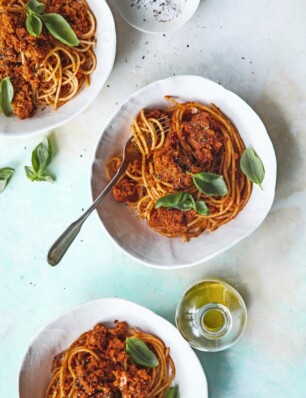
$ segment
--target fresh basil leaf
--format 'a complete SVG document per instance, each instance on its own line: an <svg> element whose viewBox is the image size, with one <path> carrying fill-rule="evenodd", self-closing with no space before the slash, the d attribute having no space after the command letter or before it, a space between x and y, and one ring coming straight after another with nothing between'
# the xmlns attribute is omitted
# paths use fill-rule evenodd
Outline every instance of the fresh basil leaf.
<svg viewBox="0 0 306 398"><path fill-rule="evenodd" d="M29 15L38 14L38 15L42 14L43 11L45 7L45 5L36 0L29 0L27 4L26 5L26 13L29 17Z"/></svg>
<svg viewBox="0 0 306 398"><path fill-rule="evenodd" d="M46 173L47 168L51 162L52 158L52 153L50 145L48 138L44 137L43 141L35 147L32 153L31 163L32 161L32 167L25 166L25 171L27 176L29 180L34 181L43 181L52 182L54 181L53 177Z"/></svg>
<svg viewBox="0 0 306 398"><path fill-rule="evenodd" d="M6 77L1 81L0 86L0 109L4 114L6 116L10 116L13 110L12 107L11 103L14 95L14 90L13 86L9 77Z"/></svg>
<svg viewBox="0 0 306 398"><path fill-rule="evenodd" d="M226 184L222 175L220 175L213 173L202 172L195 174L188 172L186 173L192 175L194 184L198 189L201 192L209 196L223 196L227 195L228 191Z"/></svg>
<svg viewBox="0 0 306 398"><path fill-rule="evenodd" d="M26 27L28 32L31 36L36 37L40 35L42 31L42 23L40 19L40 18L35 15L28 15L26 19Z"/></svg>
<svg viewBox="0 0 306 398"><path fill-rule="evenodd" d="M43 141L35 147L35 148L32 153L32 166L34 171L38 174L43 174L46 169L51 162L52 158L52 155L49 141L45 136L43 140Z"/></svg>
<svg viewBox="0 0 306 398"><path fill-rule="evenodd" d="M44 181L48 182L53 183L54 181L53 177L49 176L51 175L41 174L39 174L37 175L35 180L38 181Z"/></svg>
<svg viewBox="0 0 306 398"><path fill-rule="evenodd" d="M196 212L202 215L208 215L210 214L210 210L209 209L204 201L197 201L196 200L194 210L195 208Z"/></svg>
<svg viewBox="0 0 306 398"><path fill-rule="evenodd" d="M36 177L36 173L33 170L33 169L27 166L25 166L25 170L27 178L31 181L35 181Z"/></svg>
<svg viewBox="0 0 306 398"><path fill-rule="evenodd" d="M56 39L65 44L72 47L74 46L78 46L80 42L75 33L69 24L61 15L54 13L48 13L50 14L45 14L41 16L43 22L48 30Z"/></svg>
<svg viewBox="0 0 306 398"><path fill-rule="evenodd" d="M194 208L195 203L194 200L193 196L191 194L182 192L182 193L179 194L179 200L175 208L180 210L183 211L188 211Z"/></svg>
<svg viewBox="0 0 306 398"><path fill-rule="evenodd" d="M186 211L190 210L193 208L193 204L191 198L189 198L193 196L188 193L183 192L179 192L179 193L170 194L158 199L155 205L155 208L163 207L170 208L174 208L179 210Z"/></svg>
<svg viewBox="0 0 306 398"><path fill-rule="evenodd" d="M189 200L176 206L175 208L182 211L188 211L194 208L194 207L193 203Z"/></svg>
<svg viewBox="0 0 306 398"><path fill-rule="evenodd" d="M181 192L168 195L161 198L156 202L155 207L156 208L162 207L176 209L183 211L188 211L194 209L198 213L202 215L210 215L210 210L206 205L204 201L195 201L193 197L190 193Z"/></svg>
<svg viewBox="0 0 306 398"><path fill-rule="evenodd" d="M153 351L148 347L146 343L139 339L134 337L131 337L126 339L126 352L130 355L132 359L136 364L151 368L156 368L159 364L159 362Z"/></svg>
<svg viewBox="0 0 306 398"><path fill-rule="evenodd" d="M242 172L246 175L248 179L254 183L259 185L262 190L262 183L264 179L265 175L265 171L264 166L262 161L255 151L250 148L246 148L240 160L240 165Z"/></svg>
<svg viewBox="0 0 306 398"><path fill-rule="evenodd" d="M9 181L9 180L14 173L16 171L12 168L7 167L5 168L1 168L0 171L0 193L3 192Z"/></svg>
<svg viewBox="0 0 306 398"><path fill-rule="evenodd" d="M31 167L25 166L25 170L27 178L31 181L44 181L52 183L54 182L54 180L52 176L45 174L40 174L35 172Z"/></svg>
<svg viewBox="0 0 306 398"><path fill-rule="evenodd" d="M170 388L167 393L165 397L166 398L178 398L178 385L175 386Z"/></svg>

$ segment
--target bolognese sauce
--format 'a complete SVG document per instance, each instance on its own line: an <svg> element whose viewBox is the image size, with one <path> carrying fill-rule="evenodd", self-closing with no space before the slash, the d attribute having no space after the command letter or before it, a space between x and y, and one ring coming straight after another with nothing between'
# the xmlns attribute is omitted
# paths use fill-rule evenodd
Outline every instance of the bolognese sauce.
<svg viewBox="0 0 306 398"><path fill-rule="evenodd" d="M14 90L14 95L12 103L13 111L20 119L32 117L39 105L51 105L56 109L77 93L84 83L89 83L88 76L95 67L95 57L92 48L94 44L95 26L95 20L85 0L46 0L44 13L58 13L68 22L80 41L78 48L71 48L61 43L52 36L43 25L41 35L35 37L30 35L26 28L26 21L25 2L16 0L0 0L0 81L6 77L10 77ZM86 39L87 44L82 42L82 38Z"/></svg>

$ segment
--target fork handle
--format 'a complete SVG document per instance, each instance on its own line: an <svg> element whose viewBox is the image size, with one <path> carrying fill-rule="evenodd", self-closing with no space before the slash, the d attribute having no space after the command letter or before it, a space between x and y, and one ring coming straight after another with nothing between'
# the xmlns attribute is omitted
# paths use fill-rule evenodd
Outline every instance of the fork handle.
<svg viewBox="0 0 306 398"><path fill-rule="evenodd" d="M48 263L52 266L56 266L61 260L67 251L70 246L77 236L81 229L84 223L89 216L96 208L105 196L111 189L115 184L121 176L124 171L125 171L126 165L123 163L113 178L88 209L83 215L70 225L54 243L51 247L48 253L47 259Z"/></svg>

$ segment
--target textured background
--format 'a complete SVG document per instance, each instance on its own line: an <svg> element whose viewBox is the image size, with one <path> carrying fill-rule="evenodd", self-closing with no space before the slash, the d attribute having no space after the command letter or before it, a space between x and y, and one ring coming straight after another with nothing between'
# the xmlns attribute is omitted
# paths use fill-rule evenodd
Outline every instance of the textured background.
<svg viewBox="0 0 306 398"><path fill-rule="evenodd" d="M249 321L245 335L237 345L225 352L199 355L207 375L211 398L250 397L302 398L306 396L306 215L305 100L306 78L306 4L304 0L256 0L204 0L191 21L177 32L159 36L141 33L128 26L114 10L118 36L117 57L113 73L94 104L78 118L51 133L58 150L51 167L57 177L55 184L29 182L24 175L23 166L30 163L31 151L42 137L23 140L0 140L0 166L16 167L16 173L5 191L0 195L0 396L10 398L17 397L17 378L20 361L34 333L49 320L76 305L101 297L123 297L144 305L173 322L176 303L187 284L198 278L212 275L224 278L240 291L248 305ZM127 96L148 83L175 74L197 74L213 79L239 95L254 108L265 123L276 150L278 161L278 178L275 203L265 222L255 233L227 252L200 266L178 271L163 271L146 268L123 255L102 229L96 216L91 217L60 266L51 269L46 262L46 254L50 245L70 222L75 219L90 202L89 184L91 163L97 140L109 116Z"/></svg>

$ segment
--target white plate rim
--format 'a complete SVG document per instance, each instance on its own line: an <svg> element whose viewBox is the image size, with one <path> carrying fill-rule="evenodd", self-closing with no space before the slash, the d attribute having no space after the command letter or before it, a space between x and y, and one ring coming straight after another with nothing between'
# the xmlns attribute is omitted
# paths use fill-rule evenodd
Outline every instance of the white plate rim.
<svg viewBox="0 0 306 398"><path fill-rule="evenodd" d="M52 318L49 322L45 323L34 335L31 340L31 343L28 345L20 364L19 368L18 377L18 396L21 397L21 391L20 393L21 384L21 375L29 352L33 344L39 337L42 332L47 328L61 319L73 312L85 309L88 307L95 306L97 303L107 305L115 302L119 304L123 304L125 306L134 307L134 309L138 309L145 312L152 317L152 324L155 318L156 322L162 323L173 330L177 337L185 347L190 353L194 360L194 363L197 363L202 372L203 382L206 388L205 393L207 394L202 398L208 398L208 389L207 378L203 367L199 359L194 351L184 338L182 336L177 328L169 321L161 316L157 314L153 311L143 306L132 301L116 297L109 297L107 298L102 298L90 301L82 304L78 306L72 308L57 316Z"/></svg>
<svg viewBox="0 0 306 398"><path fill-rule="evenodd" d="M72 114L63 120L57 122L55 121L47 127L36 128L33 132L22 133L18 132L13 132L7 133L1 129L1 124L0 127L0 138L3 139L21 139L33 137L61 126L67 123L79 115L92 104L104 86L112 71L114 65L116 54L117 40L115 23L113 15L109 6L106 0L99 0L101 3L100 7L104 7L107 19L111 27L112 39L111 37L112 43L112 48L107 59L107 64L106 68L104 72L104 77L101 81L100 85L100 89L96 91L89 101Z"/></svg>
<svg viewBox="0 0 306 398"><path fill-rule="evenodd" d="M269 207L267 208L265 216L257 226L255 229L251 230L241 238L239 237L220 249L210 255L192 262L172 265L158 264L150 263L133 255L129 252L116 241L105 226L96 209L94 212L95 216L108 235L118 248L130 258L142 264L151 268L162 269L166 270L173 269L181 269L195 266L203 263L213 258L229 249L248 237L258 229L264 221L269 213L273 204L275 196L275 191L277 176L277 161L275 151L272 142L262 121L256 112L240 97L238 95L212 80L202 76L196 75L177 75L154 81L134 92L130 96L120 103L118 107L107 120L103 126L101 135L97 140L93 150L92 163L89 173L89 187L91 200L94 200L92 186L93 168L95 163L96 153L99 143L101 140L107 127L116 116L120 109L134 97L138 95L143 91L156 84L170 80L185 78L200 78L204 80L209 84L213 84L224 90L227 94L232 96L243 103L256 118L259 124L261 124L265 131L267 140L271 145L273 160L272 158L274 168L273 172L274 176L273 194L271 198Z"/></svg>

